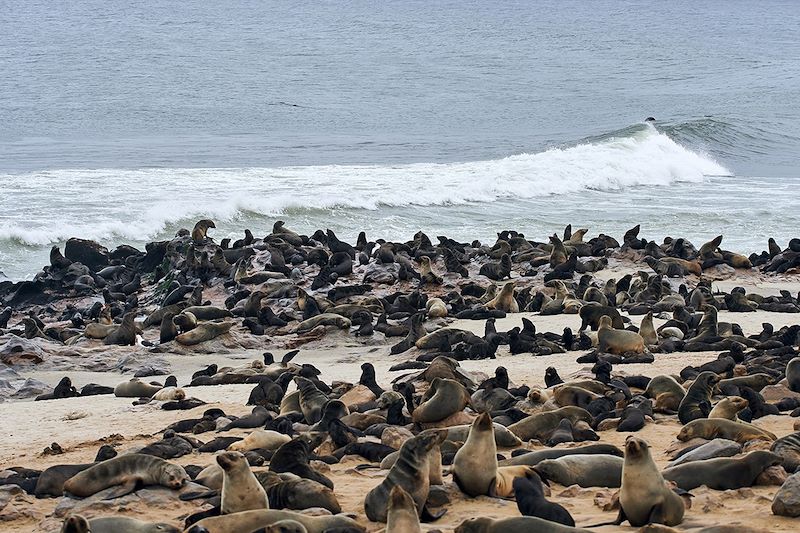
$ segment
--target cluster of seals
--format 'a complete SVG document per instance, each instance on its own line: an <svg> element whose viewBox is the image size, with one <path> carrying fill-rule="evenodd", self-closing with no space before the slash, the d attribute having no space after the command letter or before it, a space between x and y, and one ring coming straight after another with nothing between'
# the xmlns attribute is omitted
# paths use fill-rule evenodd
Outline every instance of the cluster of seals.
<svg viewBox="0 0 800 533"><path fill-rule="evenodd" d="M621 517L634 525L682 523L684 502L665 482L689 491L704 483L714 490L752 486L768 472L792 473L800 461L797 434L777 435L758 425L760 417L800 415L800 404L790 393L800 391L800 325L777 327L765 322L760 333L746 335L733 313L800 312L799 299L786 291L769 297L737 287L723 293L711 282L714 275L738 268L754 276L795 274L800 268L800 239L783 249L770 240L767 251L747 257L722 248L722 236L696 247L683 237L648 242L635 226L619 240L603 234L590 239L586 228L536 241L513 229L499 232L495 243L463 242L441 235L436 243L421 231L405 242L369 241L363 231L353 246L329 230L302 236L279 220L263 238L248 229L243 238L214 241L214 221L204 219L168 240L109 251L95 242L70 239L63 255L55 248L45 269L30 282L0 284L0 357L11 366L38 353L80 355L99 347L116 355L140 351L187 354L270 349L287 351L278 361L270 352L246 364L222 359L195 372L188 383L143 379L159 373L149 367L112 389L89 384L79 390L67 376L40 400L55 401L101 393L132 399L156 409L198 409L196 414L170 424L155 442L115 457L99 456L94 463L56 465L46 470L17 469L0 481L44 496L121 497L143 486L160 485L202 505L183 525L190 531L363 531L364 525L343 514L324 463L335 464L353 455L386 472L362 500L367 520L385 522L389 533L421 530L420 522L437 520L453 498L515 498L520 515L503 519L466 516L456 531L580 531L566 507L546 498L546 485L620 488ZM391 372L401 372L390 383L364 360L359 383L325 382L312 361L294 363L299 347L325 339L322 346L343 340L374 351L377 360L393 355ZM666 470L658 470L645 440L630 435L623 450L603 441L607 431L637 433L659 418L669 418L679 443L692 441ZM490 378L467 371L459 362L507 357L551 356L553 363L540 383L512 383L513 373L501 365ZM196 387L249 383L243 401L253 410L240 418L191 396ZM683 351L716 353L669 376L618 371L618 365L649 364L662 354ZM67 531L114 529L147 532L158 525L73 516L63 522ZM560 331L542 331L538 316L562 315ZM563 357L585 365L579 374L558 376ZM182 468L168 460L188 455L205 463ZM296 512L315 506L333 514L319 517ZM619 269L601 279L595 272L612 266Z"/></svg>

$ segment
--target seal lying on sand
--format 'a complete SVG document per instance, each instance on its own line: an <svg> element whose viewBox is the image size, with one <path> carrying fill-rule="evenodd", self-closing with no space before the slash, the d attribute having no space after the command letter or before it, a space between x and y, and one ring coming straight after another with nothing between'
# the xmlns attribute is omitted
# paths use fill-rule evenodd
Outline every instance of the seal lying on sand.
<svg viewBox="0 0 800 533"><path fill-rule="evenodd" d="M110 487L117 487L104 499L113 499L130 493L136 490L137 485L160 485L173 489L179 489L190 479L183 468L153 456L134 453L120 456L98 463L75 475L64 483L64 491L78 497L87 497Z"/></svg>

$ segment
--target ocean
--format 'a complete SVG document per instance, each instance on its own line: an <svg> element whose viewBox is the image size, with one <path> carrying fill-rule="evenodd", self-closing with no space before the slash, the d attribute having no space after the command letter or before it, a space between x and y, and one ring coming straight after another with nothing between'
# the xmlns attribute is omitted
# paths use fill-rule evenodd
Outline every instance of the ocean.
<svg viewBox="0 0 800 533"><path fill-rule="evenodd" d="M408 239L417 231L493 243L495 232L513 228L538 241L568 225L619 236L638 223L643 237L685 236L696 244L723 233L723 248L746 253L763 250L770 235L783 245L798 234L800 169L800 3L793 0L704 2L690 1L328 1L133 2L6 0L0 15L0 270L10 279L29 279L46 263L50 247L72 237L97 239L109 247L166 238L202 217L215 220L214 238L239 237L245 227L265 236L278 218L301 234L328 227L352 242L361 229L371 238Z"/></svg>

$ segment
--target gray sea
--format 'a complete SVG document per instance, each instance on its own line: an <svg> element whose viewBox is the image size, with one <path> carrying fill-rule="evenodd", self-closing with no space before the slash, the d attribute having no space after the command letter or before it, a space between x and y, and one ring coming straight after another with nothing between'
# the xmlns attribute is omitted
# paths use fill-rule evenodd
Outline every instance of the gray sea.
<svg viewBox="0 0 800 533"><path fill-rule="evenodd" d="M144 2L4 0L0 3L0 270L13 279L29 278L45 264L50 247L74 236L139 246L207 217L218 223L213 237L238 236L245 227L266 235L277 218L301 233L329 227L348 240L364 229L371 238L408 239L418 230L465 239L493 240L496 231L513 228L539 240L568 224L618 236L638 222L648 239L680 234L697 243L722 232L723 247L747 253L764 249L768 235L783 243L797 235L800 218L800 1L699 0L515 1L153 1Z"/></svg>

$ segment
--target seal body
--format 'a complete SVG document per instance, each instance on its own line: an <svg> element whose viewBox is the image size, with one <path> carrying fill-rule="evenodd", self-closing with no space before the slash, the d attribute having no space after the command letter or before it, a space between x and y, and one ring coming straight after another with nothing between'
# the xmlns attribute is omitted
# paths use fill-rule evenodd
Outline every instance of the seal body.
<svg viewBox="0 0 800 533"><path fill-rule="evenodd" d="M452 471L453 479L462 492L470 496L489 495L493 488L497 474L497 452L492 421L489 413L482 413L473 423L466 441L462 447L455 454Z"/></svg>
<svg viewBox="0 0 800 533"><path fill-rule="evenodd" d="M648 444L636 436L629 436L626 441L621 487L619 498L621 510L620 517L624 516L632 526L639 527L651 523L658 523L672 526L680 524L683 520L685 509L682 499L668 487L651 457Z"/></svg>
<svg viewBox="0 0 800 533"><path fill-rule="evenodd" d="M444 438L445 432L426 432L406 440L402 446L397 460L388 473L384 481L367 494L364 505L366 514L369 520L377 522L386 522L388 514L388 502L391 489L395 486L400 486L410 495L415 502L418 514L422 514L430 489L430 475L429 452L441 443Z"/></svg>
<svg viewBox="0 0 800 533"><path fill-rule="evenodd" d="M78 497L87 497L110 487L119 486L106 499L111 499L133 492L138 484L147 485L161 485L173 489L179 489L190 479L183 468L153 456L140 454L128 454L115 457L94 465L70 478L64 484L64 490Z"/></svg>
<svg viewBox="0 0 800 533"><path fill-rule="evenodd" d="M216 459L223 471L223 477L221 497L221 514L227 514L250 510L269 509L269 504L266 492L254 475L244 455L237 452L228 452L218 455Z"/></svg>

